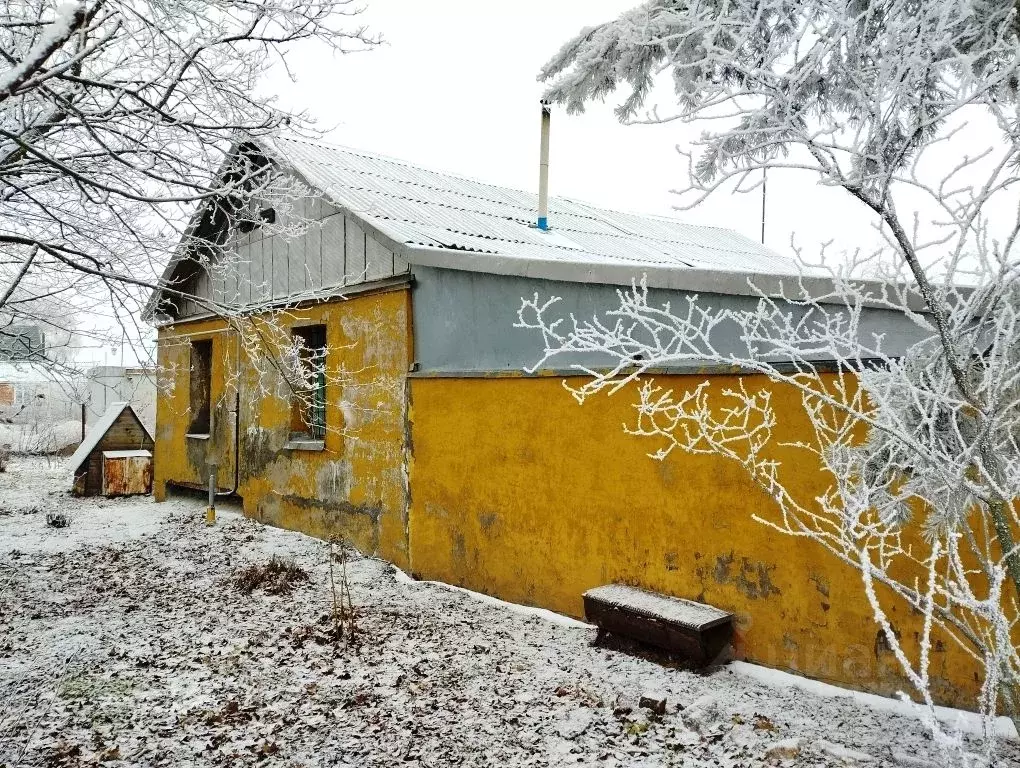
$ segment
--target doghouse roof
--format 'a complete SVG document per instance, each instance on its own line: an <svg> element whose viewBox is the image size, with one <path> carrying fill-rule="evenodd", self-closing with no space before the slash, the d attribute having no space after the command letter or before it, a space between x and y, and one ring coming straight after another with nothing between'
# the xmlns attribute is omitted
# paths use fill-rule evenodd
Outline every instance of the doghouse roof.
<svg viewBox="0 0 1020 768"><path fill-rule="evenodd" d="M111 404L103 415L86 434L84 439L71 457L70 462L73 471L77 471L89 456L98 446L107 433L124 411L128 411L138 420L128 402L116 402ZM151 436L139 420L140 425L151 441Z"/></svg>

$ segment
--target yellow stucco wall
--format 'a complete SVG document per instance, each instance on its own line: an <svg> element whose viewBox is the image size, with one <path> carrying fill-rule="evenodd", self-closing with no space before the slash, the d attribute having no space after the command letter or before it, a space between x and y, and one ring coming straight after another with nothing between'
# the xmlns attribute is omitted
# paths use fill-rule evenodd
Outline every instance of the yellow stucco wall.
<svg viewBox="0 0 1020 768"><path fill-rule="evenodd" d="M410 360L409 299L406 287L289 311L276 321L287 326L326 324L327 332L326 435L322 452L287 449L290 427L290 404L285 385L260 371L238 347L236 335L217 321L184 323L159 331L159 363L170 386L161 390L157 403L157 439L154 483L157 500L165 497L167 482L203 485L208 477L207 455L218 458L218 485L225 490L233 486L234 382L240 385L240 490L246 514L271 524L323 537L338 534L346 536L363 551L377 553L402 566L408 567L405 456L405 376ZM208 441L188 437L189 353L187 338L213 338L212 436Z"/></svg>
<svg viewBox="0 0 1020 768"><path fill-rule="evenodd" d="M232 402L227 403L228 394L224 382L228 371L236 370L237 350L232 338L225 334L223 321L207 320L159 330L157 360L158 367L157 412L154 457L154 494L159 502L165 498L167 481L171 481L205 487L210 469L207 459L215 456L218 487L229 488L233 483L233 431ZM211 437L207 440L186 437L191 420L189 396L190 341L210 340L212 344L211 402L213 407ZM208 452L211 445L216 447L215 453Z"/></svg>
<svg viewBox="0 0 1020 768"><path fill-rule="evenodd" d="M555 378L420 378L411 380L412 437L410 539L414 574L577 616L583 615L581 593L594 586L619 580L719 606L738 614L737 657L886 695L909 689L874 620L858 575L815 544L780 534L752 520L752 514L774 518L775 503L756 487L737 463L714 457L675 453L662 464L647 457L658 445L623 433L621 426L633 420L633 397L626 391L578 406ZM972 707L977 686L974 666L953 644L937 641L932 664L935 693L943 703ZM748 376L747 386L770 386L781 421L774 436L781 441L803 435L807 425L797 393ZM793 470L784 476L799 498L823 489L824 478L793 453L776 456ZM920 625L908 607L886 594L882 602L908 648ZM659 382L680 389L700 383L704 377L662 377ZM735 378L719 376L715 382L735 384Z"/></svg>
<svg viewBox="0 0 1020 768"><path fill-rule="evenodd" d="M160 331L159 359L165 384L158 399L154 486L157 498L164 498L168 481L204 486L210 454L217 458L217 484L224 490L233 485L233 415L235 382L241 389L241 492L246 513L268 523L325 537L337 532L420 576L450 582L511 600L581 616L583 591L599 584L623 581L720 606L738 615L737 656L813 677L889 695L908 688L875 623L858 575L814 544L779 534L752 520L752 515L773 516L775 507L737 464L714 457L676 453L662 464L646 456L658 446L621 431L633 416L633 401L627 391L578 406L555 378L405 378L411 359L409 291L403 288L292 311L286 321L292 324L326 323L330 350L327 367L348 369L348 383L327 385L327 435L323 452L286 450L290 415L286 398L252 397L260 380L233 336L216 320L181 324ZM212 436L205 441L188 438L188 338L213 339ZM935 692L942 703L971 707L978 683L973 664L949 641L936 642L932 666ZM775 437L781 441L801 436L807 425L796 393L748 376L748 386L770 386L780 420ZM800 498L822 490L825 479L794 453L776 456L787 463L786 480ZM884 595L885 610L908 646L920 625L904 604ZM701 377L662 377L661 382L679 389L700 383ZM353 408L356 423L344 424L341 400ZM733 377L715 376L716 383L735 383Z"/></svg>

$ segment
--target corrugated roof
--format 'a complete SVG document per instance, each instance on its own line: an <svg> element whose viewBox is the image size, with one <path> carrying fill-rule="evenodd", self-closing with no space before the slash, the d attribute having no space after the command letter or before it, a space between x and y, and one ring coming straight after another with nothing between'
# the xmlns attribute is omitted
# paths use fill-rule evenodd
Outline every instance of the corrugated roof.
<svg viewBox="0 0 1020 768"><path fill-rule="evenodd" d="M588 268L602 266L640 269L715 270L748 274L798 275L797 262L779 255L760 244L730 230L688 224L674 219L604 210L576 200L554 197L549 201L551 232L545 233L535 228L538 195L421 168L405 162L361 151L291 138L278 138L274 143L280 158L335 202L401 245L498 255L505 269L506 259L520 261L522 275L534 272L527 265L552 262Z"/></svg>

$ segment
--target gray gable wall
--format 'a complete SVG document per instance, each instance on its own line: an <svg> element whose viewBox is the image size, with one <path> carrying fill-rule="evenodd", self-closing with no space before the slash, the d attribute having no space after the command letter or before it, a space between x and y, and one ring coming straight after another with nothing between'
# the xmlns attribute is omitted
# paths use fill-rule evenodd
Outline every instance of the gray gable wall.
<svg viewBox="0 0 1020 768"><path fill-rule="evenodd" d="M191 289L196 296L238 307L246 307L296 301L341 293L343 289L409 273L408 263L367 231L356 218L338 209L321 196L295 199L291 213L279 212L275 230L292 228L303 229L303 233L291 236L284 232L268 233L265 228L256 228L248 233L230 232L228 248L232 256L208 270L201 268ZM185 319L206 314L198 301L184 301L177 319Z"/></svg>

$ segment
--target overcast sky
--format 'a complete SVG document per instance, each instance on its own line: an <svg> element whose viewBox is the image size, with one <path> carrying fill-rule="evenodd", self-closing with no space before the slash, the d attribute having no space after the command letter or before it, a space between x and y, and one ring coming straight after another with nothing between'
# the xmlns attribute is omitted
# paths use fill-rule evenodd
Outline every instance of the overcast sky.
<svg viewBox="0 0 1020 768"><path fill-rule="evenodd" d="M296 80L293 84L281 75L265 86L291 108L304 109L316 117L331 142L384 154L439 170L522 189L537 189L538 170L539 100L544 87L535 79L542 65L582 27L607 20L636 5L635 0L517 0L508 4L463 0L369 0L360 19L386 38L386 44L370 52L335 58L310 44L288 56L288 65ZM569 116L557 108L552 119L550 192L615 209L675 216L694 223L729 227L757 240L761 231L761 193L721 195L693 211L676 211L677 199L670 192L685 181L687 170L675 146L686 146L702 129L674 124L655 126L623 126L616 121L610 105L597 105L581 116ZM766 243L786 253L794 230L800 244L814 248L839 232L856 234L854 239L875 242L865 214L840 191L820 188L808 174L769 176ZM838 237L847 248L851 238Z"/></svg>

